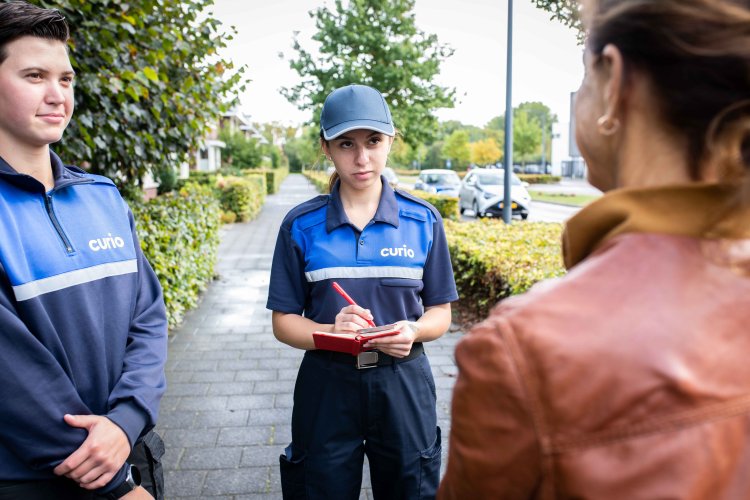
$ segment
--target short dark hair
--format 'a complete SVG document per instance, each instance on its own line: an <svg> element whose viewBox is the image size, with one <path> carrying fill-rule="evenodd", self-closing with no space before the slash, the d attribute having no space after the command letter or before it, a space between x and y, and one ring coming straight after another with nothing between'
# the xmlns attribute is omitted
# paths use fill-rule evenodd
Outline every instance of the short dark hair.
<svg viewBox="0 0 750 500"><path fill-rule="evenodd" d="M6 45L15 40L24 36L32 36L52 40L67 42L69 35L69 29L64 17L58 10L42 8L22 1L14 1L6 3L0 3L0 64L7 58Z"/></svg>

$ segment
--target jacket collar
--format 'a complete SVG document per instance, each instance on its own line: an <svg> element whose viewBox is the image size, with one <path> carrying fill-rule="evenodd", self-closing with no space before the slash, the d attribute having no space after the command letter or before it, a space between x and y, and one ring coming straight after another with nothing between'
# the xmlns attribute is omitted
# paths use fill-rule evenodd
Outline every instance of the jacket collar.
<svg viewBox="0 0 750 500"><path fill-rule="evenodd" d="M85 172L75 167L67 166L63 163L59 156L50 150L50 158L54 181L55 184L54 189L58 189L68 185L92 181L85 176ZM22 189L29 191L39 191L44 192L44 187L41 182L29 175L20 173L16 170L0 156L0 177L4 178L10 183Z"/></svg>
<svg viewBox="0 0 750 500"><path fill-rule="evenodd" d="M656 233L714 239L737 239L750 237L750 205L741 201L747 198L747 187L740 184L721 184L695 183L691 184L649 188L613 190L584 208L568 221L563 236L563 255L565 266L569 269L587 257L604 243L619 235L627 233Z"/></svg>
<svg viewBox="0 0 750 500"><path fill-rule="evenodd" d="M399 225L399 208L395 193L385 178L381 175L382 190L379 204L373 219L374 222L385 222L397 228ZM326 229L329 233L340 226L346 224L351 224L342 205L339 189L340 180L337 180L329 196L326 220Z"/></svg>

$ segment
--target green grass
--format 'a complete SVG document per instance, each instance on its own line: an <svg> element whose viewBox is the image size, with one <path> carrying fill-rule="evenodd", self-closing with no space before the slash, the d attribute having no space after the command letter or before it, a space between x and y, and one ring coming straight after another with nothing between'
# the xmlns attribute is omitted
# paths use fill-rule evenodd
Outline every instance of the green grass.
<svg viewBox="0 0 750 500"><path fill-rule="evenodd" d="M600 197L600 195L580 195L560 193L554 193L531 190L528 190L534 201L557 203L575 206L584 206Z"/></svg>

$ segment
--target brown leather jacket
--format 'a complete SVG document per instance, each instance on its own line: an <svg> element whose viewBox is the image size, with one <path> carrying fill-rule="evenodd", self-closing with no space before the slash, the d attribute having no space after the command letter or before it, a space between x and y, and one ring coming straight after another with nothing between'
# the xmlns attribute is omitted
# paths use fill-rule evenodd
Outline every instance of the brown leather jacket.
<svg viewBox="0 0 750 500"><path fill-rule="evenodd" d="M750 499L750 238L750 217L747 209L723 209L734 188L728 186L700 185L658 189L612 192L579 213L568 224L564 241L566 264L573 269L563 278L535 286L530 293L503 302L459 343L455 354L460 373L454 390L448 465L437 497L441 499L731 499Z"/></svg>

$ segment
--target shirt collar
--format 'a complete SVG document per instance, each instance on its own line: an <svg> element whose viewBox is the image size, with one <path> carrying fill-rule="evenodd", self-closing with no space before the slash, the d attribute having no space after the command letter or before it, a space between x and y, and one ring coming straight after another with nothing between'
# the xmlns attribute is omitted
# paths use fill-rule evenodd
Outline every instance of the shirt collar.
<svg viewBox="0 0 750 500"><path fill-rule="evenodd" d="M586 258L604 243L621 234L630 233L657 233L713 239L737 239L750 237L750 207L741 200L748 195L743 193L743 185L733 184L695 183L651 188L631 188L612 191L588 205L567 221L563 237L563 255L566 268L570 268Z"/></svg>
<svg viewBox="0 0 750 500"><path fill-rule="evenodd" d="M50 150L49 152L51 165L55 187L59 187L70 182L78 182L84 177L82 172L76 172L65 166L60 157ZM20 173L0 156L0 174L4 174L9 181L14 184L25 189L32 190L44 189L42 184L31 176Z"/></svg>
<svg viewBox="0 0 750 500"><path fill-rule="evenodd" d="M373 217L373 222L382 222L390 224L397 228L399 225L399 208L395 193L385 178L381 175L382 190L377 210ZM327 209L326 228L327 232L330 232L342 225L351 224L346 214L341 201L339 189L340 184L340 180L337 180L333 187L329 196L329 200Z"/></svg>

